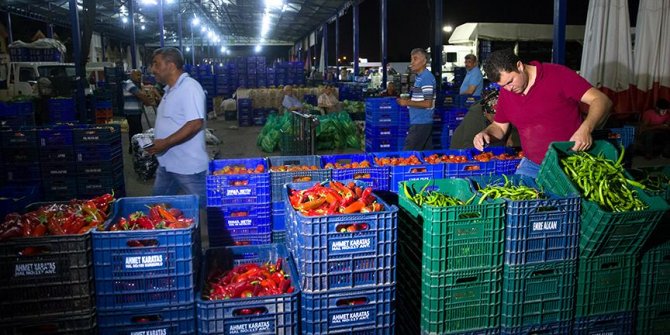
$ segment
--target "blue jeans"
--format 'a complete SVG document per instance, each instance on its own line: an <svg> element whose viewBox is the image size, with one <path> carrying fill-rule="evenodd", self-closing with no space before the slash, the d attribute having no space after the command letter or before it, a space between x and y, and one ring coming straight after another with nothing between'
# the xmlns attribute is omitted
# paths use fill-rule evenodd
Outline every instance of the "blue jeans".
<svg viewBox="0 0 670 335"><path fill-rule="evenodd" d="M538 174L541 166L532 161L524 157L521 161L516 170L515 174L528 176L535 179L535 177L536 179Z"/></svg>
<svg viewBox="0 0 670 335"><path fill-rule="evenodd" d="M206 201L206 188L205 183L207 171L206 170L199 173L187 175L168 172L164 167L159 166L156 172L155 180L152 195L166 195L193 194L199 196L199 205L201 208L205 207Z"/></svg>

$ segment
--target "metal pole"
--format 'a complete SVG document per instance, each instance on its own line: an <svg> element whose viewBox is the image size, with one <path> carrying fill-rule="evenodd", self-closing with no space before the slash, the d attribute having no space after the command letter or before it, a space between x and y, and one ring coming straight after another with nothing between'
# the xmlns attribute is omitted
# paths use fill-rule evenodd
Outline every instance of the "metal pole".
<svg viewBox="0 0 670 335"><path fill-rule="evenodd" d="M182 51L182 24L181 13L180 13L176 16L178 16L178 34L179 46L179 50Z"/></svg>
<svg viewBox="0 0 670 335"><path fill-rule="evenodd" d="M128 1L128 6L130 23L131 31L131 43L130 47L131 55L131 63L132 69L136 69L137 67L137 63L135 47L136 43L136 35L134 17L134 6L133 1Z"/></svg>
<svg viewBox="0 0 670 335"><path fill-rule="evenodd" d="M340 72L339 65L339 59L340 55L339 48L339 11L336 15L335 24L335 44L336 64L336 81L339 81L339 76ZM341 79L344 80L344 78Z"/></svg>
<svg viewBox="0 0 670 335"><path fill-rule="evenodd" d="M193 26L191 26L191 41L192 59L192 65L195 65L195 51L196 53L195 47L193 31Z"/></svg>
<svg viewBox="0 0 670 335"><path fill-rule="evenodd" d="M435 0L434 23L434 38L431 55L432 60L431 65L432 72L436 80L436 84L435 93L440 92L442 84L441 74L442 66L441 58L442 54L443 34L442 30L443 22L443 0Z"/></svg>
<svg viewBox="0 0 670 335"><path fill-rule="evenodd" d="M553 39L552 62L559 64L565 64L565 40L566 18L567 5L565 0L554 0L553 34Z"/></svg>
<svg viewBox="0 0 670 335"><path fill-rule="evenodd" d="M13 43L12 24L10 11L7 11L6 15L7 17L8 27L8 38L9 44Z"/></svg>
<svg viewBox="0 0 670 335"><path fill-rule="evenodd" d="M329 71L328 70L328 24L327 22L323 24L323 47L324 53L323 57L324 67L324 80L327 80Z"/></svg>
<svg viewBox="0 0 670 335"><path fill-rule="evenodd" d="M81 123L85 123L87 119L85 104L85 95L83 81L85 77L83 63L82 64L81 39L81 33L78 15L77 0L69 0L69 9L71 20L72 34L73 56L75 65L76 77L76 97L75 101L77 110L79 114Z"/></svg>
<svg viewBox="0 0 670 335"><path fill-rule="evenodd" d="M388 2L387 0L380 0L381 24L381 46L382 68L382 88L387 88L387 71L386 71L388 59L387 60L388 44L388 22L387 18Z"/></svg>
<svg viewBox="0 0 670 335"><path fill-rule="evenodd" d="M104 34L102 33L100 34L101 44L102 54L101 61L104 62L105 60L105 47Z"/></svg>
<svg viewBox="0 0 670 335"><path fill-rule="evenodd" d="M160 45L162 49L164 46L164 29L163 10L163 5L164 1L163 0L159 0L159 10L158 17L160 33Z"/></svg>
<svg viewBox="0 0 670 335"><path fill-rule="evenodd" d="M359 0L354 0L353 7L353 50L354 72L354 77L359 75L359 30L360 25L359 16Z"/></svg>
<svg viewBox="0 0 670 335"><path fill-rule="evenodd" d="M53 25L51 22L47 22L47 37L49 38L53 38L53 33L54 33L53 29ZM52 11L51 6L51 2L48 3L48 7L50 14Z"/></svg>

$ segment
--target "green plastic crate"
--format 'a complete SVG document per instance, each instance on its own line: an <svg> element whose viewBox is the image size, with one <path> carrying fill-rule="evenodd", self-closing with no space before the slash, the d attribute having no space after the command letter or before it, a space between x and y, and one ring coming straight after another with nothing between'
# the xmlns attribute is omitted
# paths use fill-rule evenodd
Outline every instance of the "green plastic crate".
<svg viewBox="0 0 670 335"><path fill-rule="evenodd" d="M422 333L437 334L485 329L499 327L500 323L501 289L502 267L491 270L477 270L455 271L448 274L429 275L424 272L422 274L421 326Z"/></svg>
<svg viewBox="0 0 670 335"><path fill-rule="evenodd" d="M503 269L501 327L518 327L572 320L574 316L575 290L577 266L577 260L570 261L557 261L534 265L505 265Z"/></svg>
<svg viewBox="0 0 670 335"><path fill-rule="evenodd" d="M424 205L420 208L405 195L402 189L399 193L399 206L403 208L411 215L418 213L417 219L423 226L423 249L422 268L432 274L443 273L449 271L476 269L489 269L498 267L502 265L504 235L505 201L501 199L489 200L478 206L474 200L472 205L460 206L436 207ZM430 184L427 189L433 189L465 201L471 199L474 195L467 180L461 179L438 179L406 182L408 186L420 191L428 182Z"/></svg>
<svg viewBox="0 0 670 335"><path fill-rule="evenodd" d="M637 189L640 199L650 207L642 211L633 211L616 213L604 211L594 202L582 199L582 207L580 233L580 257L603 255L624 254L632 254L638 252L644 244L655 227L668 209L668 205L661 197L648 195L644 191ZM560 158L568 154L573 142L554 142L550 146L542 163L538 177L538 183L546 189L554 193L565 196L573 194L580 194L577 188L563 171L560 165ZM613 145L605 141L595 141L590 153L595 155L602 154L608 159L616 160L618 153Z"/></svg>
<svg viewBox="0 0 670 335"><path fill-rule="evenodd" d="M642 255L640 269L640 280L639 307L651 307L662 304L670 304L670 240L664 243L652 248Z"/></svg>
<svg viewBox="0 0 670 335"><path fill-rule="evenodd" d="M670 334L670 304L666 304L658 307L644 307L638 309L637 318L637 335L647 335Z"/></svg>
<svg viewBox="0 0 670 335"><path fill-rule="evenodd" d="M599 256L588 258L580 258L579 263L577 287L576 317L581 317L634 310L636 305L636 266L637 260L635 255L621 255L619 256Z"/></svg>

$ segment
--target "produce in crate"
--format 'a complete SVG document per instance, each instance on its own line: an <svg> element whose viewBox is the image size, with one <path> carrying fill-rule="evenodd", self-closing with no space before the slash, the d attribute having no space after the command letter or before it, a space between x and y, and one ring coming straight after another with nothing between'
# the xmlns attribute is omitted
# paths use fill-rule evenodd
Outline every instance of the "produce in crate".
<svg viewBox="0 0 670 335"><path fill-rule="evenodd" d="M624 156L623 149L616 163L606 158L601 155L597 156L581 151L569 156L565 157L560 160L563 170L566 174L579 188L585 198L590 201L594 201L604 209L611 212L639 211L648 208L646 204L640 200L636 190L631 189L629 185L644 189L645 186L626 177L621 162Z"/></svg>
<svg viewBox="0 0 670 335"><path fill-rule="evenodd" d="M305 165L280 165L278 166L272 166L270 169L271 172L290 172L303 171L318 170L318 167L314 165L309 166Z"/></svg>
<svg viewBox="0 0 670 335"><path fill-rule="evenodd" d="M219 169L212 172L212 175L219 175L242 174L250 174L263 173L265 172L265 168L262 164L258 164L254 169L248 168L244 166L225 166Z"/></svg>
<svg viewBox="0 0 670 335"><path fill-rule="evenodd" d="M329 163L325 164L324 169L340 169L361 168L366 168L370 167L370 163L368 160L364 160L360 162L342 163L338 162L334 163Z"/></svg>
<svg viewBox="0 0 670 335"><path fill-rule="evenodd" d="M483 152L479 154L473 156L473 159L480 162L488 162L492 160L502 160L519 159L524 157L524 155L523 151L519 151L516 155L512 155L508 153L504 152L498 155L493 154L493 152Z"/></svg>
<svg viewBox="0 0 670 335"><path fill-rule="evenodd" d="M504 174L503 177L505 181L504 185L499 185L495 182L485 186L480 185L478 190L482 195L478 203L481 204L488 198L492 199L503 198L514 201L522 201L529 200L546 199L546 196L540 191L534 188L524 185L514 185Z"/></svg>
<svg viewBox="0 0 670 335"><path fill-rule="evenodd" d="M147 230L164 229L178 229L187 228L193 224L194 218L185 218L181 210L173 207L168 209L164 204L155 204L146 206L150 209L148 215L141 211L137 211L129 215L128 218L122 217L116 222L111 225L107 230L112 231Z"/></svg>
<svg viewBox="0 0 670 335"><path fill-rule="evenodd" d="M423 164L416 155L411 155L408 157L375 157L374 159L376 164L380 166L395 166L416 165Z"/></svg>
<svg viewBox="0 0 670 335"><path fill-rule="evenodd" d="M469 205L475 197L476 195L466 201L463 201L457 198L432 190L426 190L426 189L430 183L428 183L418 192L406 184L408 183L403 183L403 191L406 197L415 203L419 206L426 205L437 207L458 206L462 206Z"/></svg>
<svg viewBox="0 0 670 335"><path fill-rule="evenodd" d="M261 265L253 263L241 264L228 271L224 271L220 269L215 269L209 273L203 292L202 298L206 300L221 300L239 298L245 298L276 295L291 293L295 290L291 283L289 275L285 273L282 268L283 258L278 258L275 264L269 262ZM240 310L241 315L250 314L261 313L263 310L247 309Z"/></svg>
<svg viewBox="0 0 670 335"><path fill-rule="evenodd" d="M48 235L64 235L83 234L102 223L106 220L109 213L110 204L114 201L113 194L107 194L88 200L72 200L66 203L57 203L44 205L33 211L21 215L17 213L11 213L7 214L0 228L0 240L21 237L36 237Z"/></svg>
<svg viewBox="0 0 670 335"><path fill-rule="evenodd" d="M289 190L289 200L294 209L306 216L316 216L338 214L346 214L375 212L384 210L383 205L376 201L376 197L372 193L372 187L363 188L351 182L346 185L337 181L330 181L316 184L310 188L303 190L297 190L293 189ZM328 186L323 185L328 182Z"/></svg>
<svg viewBox="0 0 670 335"><path fill-rule="evenodd" d="M441 154L434 153L424 158L424 161L429 164L452 163L463 163L468 161L467 156L463 155L445 154L439 155Z"/></svg>

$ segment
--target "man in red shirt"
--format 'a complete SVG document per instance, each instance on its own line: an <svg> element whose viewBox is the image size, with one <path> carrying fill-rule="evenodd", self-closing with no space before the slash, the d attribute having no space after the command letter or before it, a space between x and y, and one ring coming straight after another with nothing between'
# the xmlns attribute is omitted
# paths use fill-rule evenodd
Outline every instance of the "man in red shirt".
<svg viewBox="0 0 670 335"><path fill-rule="evenodd" d="M591 85L574 71L564 66L555 64L535 62L526 65L509 49L492 52L484 66L488 79L499 84L501 88L494 120L489 126L474 137L473 142L475 148L482 150L485 145L503 137L512 123L518 129L522 147L526 156L519 165L516 173L536 177L541 163L551 142L558 141L571 141L575 143L572 149L577 151L588 150L592 144L591 132L606 118L612 105L609 98ZM588 116L582 121L579 109L580 101L589 105Z"/></svg>
<svg viewBox="0 0 670 335"><path fill-rule="evenodd" d="M642 146L642 150L646 158L650 159L661 154L666 157L670 157L670 114L668 111L670 107L670 103L664 99L659 99L656 104L656 108L645 111L642 115L641 124L639 128L639 136Z"/></svg>

